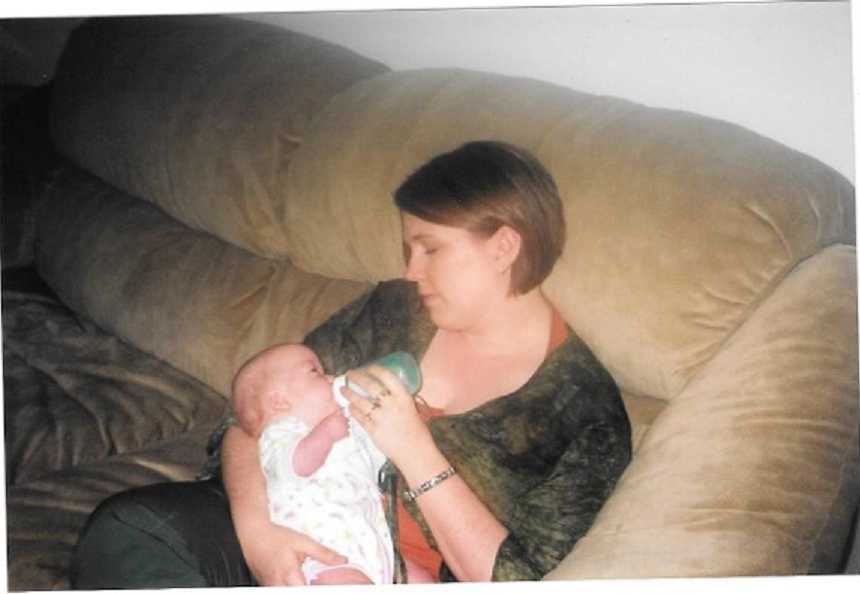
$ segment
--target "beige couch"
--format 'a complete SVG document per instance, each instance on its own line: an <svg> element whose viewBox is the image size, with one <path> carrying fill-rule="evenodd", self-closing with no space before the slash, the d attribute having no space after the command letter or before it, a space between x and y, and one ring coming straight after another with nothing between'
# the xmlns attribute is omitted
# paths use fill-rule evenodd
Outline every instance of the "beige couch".
<svg viewBox="0 0 860 594"><path fill-rule="evenodd" d="M308 330L377 281L397 276L402 269L400 228L390 192L421 161L467 140L488 137L519 143L535 152L557 179L565 205L570 241L544 290L608 368L621 387L634 428L635 457L593 527L550 578L773 575L843 571L860 489L854 187L833 170L805 155L731 124L688 113L651 108L616 98L590 95L533 80L453 69L396 72L342 48L265 25L232 19L164 17L144 20L106 19L90 22L73 34L57 69L51 113L53 143L67 163L56 169L38 200L35 268L77 322L40 323L41 309L3 335L7 350L69 393L83 385L87 424L47 409L56 443L39 441L18 408L9 499L10 578L13 589L62 588L76 529L99 499L121 488L161 480L193 479L234 370L252 353L276 341L299 340ZM60 305L15 293L4 306L16 323L27 307ZM10 368L14 391L28 386L27 365ZM122 353L80 342L90 335ZM24 456L47 446L56 456ZM36 360L50 350L54 362Z"/></svg>

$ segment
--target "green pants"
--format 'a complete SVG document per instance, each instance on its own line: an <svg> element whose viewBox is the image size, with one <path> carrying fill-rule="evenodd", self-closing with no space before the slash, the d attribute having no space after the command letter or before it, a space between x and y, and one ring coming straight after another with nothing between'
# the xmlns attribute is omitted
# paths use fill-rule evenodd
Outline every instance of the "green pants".
<svg viewBox="0 0 860 594"><path fill-rule="evenodd" d="M231 518L226 494L219 480L159 484L127 491L108 498L94 511L81 533L72 563L71 584L76 589L140 589L178 587L222 587L255 585L242 554Z"/></svg>

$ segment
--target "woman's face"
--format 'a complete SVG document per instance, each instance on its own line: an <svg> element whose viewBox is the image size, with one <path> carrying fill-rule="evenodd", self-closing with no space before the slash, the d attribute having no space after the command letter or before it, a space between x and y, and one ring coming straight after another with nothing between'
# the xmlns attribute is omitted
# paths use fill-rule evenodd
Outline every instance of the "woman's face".
<svg viewBox="0 0 860 594"><path fill-rule="evenodd" d="M506 297L510 283L509 266L500 263L497 236L484 237L465 229L432 223L404 212L402 218L407 266L404 277L408 280L417 283L419 294L434 323L441 328L452 330L465 330L477 323L490 311L492 304Z"/></svg>

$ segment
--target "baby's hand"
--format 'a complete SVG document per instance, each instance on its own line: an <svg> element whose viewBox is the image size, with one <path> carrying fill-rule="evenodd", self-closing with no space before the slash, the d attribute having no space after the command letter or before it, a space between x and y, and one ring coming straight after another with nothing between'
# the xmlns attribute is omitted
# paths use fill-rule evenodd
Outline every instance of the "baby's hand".
<svg viewBox="0 0 860 594"><path fill-rule="evenodd" d="M333 441L337 441L348 436L348 420L340 408L329 415L320 422L320 430L325 431Z"/></svg>

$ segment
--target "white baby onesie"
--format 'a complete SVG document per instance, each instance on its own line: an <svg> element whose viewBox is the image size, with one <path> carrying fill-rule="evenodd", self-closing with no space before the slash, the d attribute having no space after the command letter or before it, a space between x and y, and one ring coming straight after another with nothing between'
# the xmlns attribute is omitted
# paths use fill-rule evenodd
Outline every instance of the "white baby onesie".
<svg viewBox="0 0 860 594"><path fill-rule="evenodd" d="M350 435L336 442L324 463L316 472L307 477L296 475L293 464L293 454L300 440L309 434L311 428L295 417L286 417L269 424L262 433L259 443L261 465L266 479L270 520L303 533L348 558L348 563L344 567L353 567L363 572L375 585L393 582L393 545L385 518L380 491L377 485L378 471L386 459L358 424L349 418ZM309 583L323 571L333 568L309 558L302 564L302 570ZM345 411L346 402L339 393L340 381L333 385L334 398Z"/></svg>

